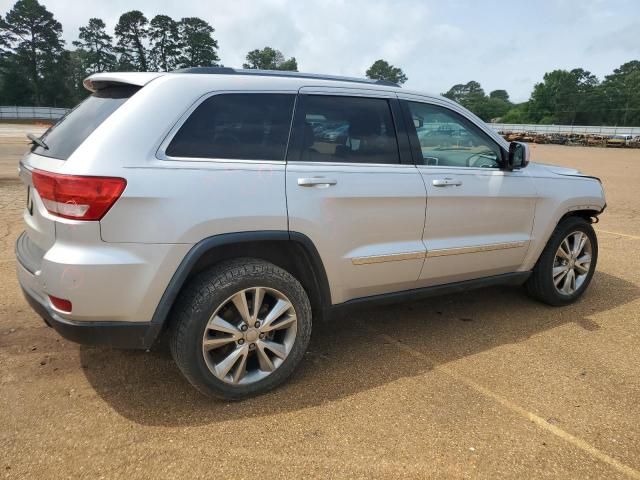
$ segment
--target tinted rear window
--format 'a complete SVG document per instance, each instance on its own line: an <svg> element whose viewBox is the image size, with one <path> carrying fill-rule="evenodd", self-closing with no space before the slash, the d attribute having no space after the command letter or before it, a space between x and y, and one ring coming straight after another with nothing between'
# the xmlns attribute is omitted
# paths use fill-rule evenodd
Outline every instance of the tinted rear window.
<svg viewBox="0 0 640 480"><path fill-rule="evenodd" d="M66 160L89 135L141 87L122 86L120 87L109 87L95 92L62 118L43 135L42 139L49 148L34 145L32 151L40 155Z"/></svg>
<svg viewBox="0 0 640 480"><path fill-rule="evenodd" d="M166 155L174 157L234 159L259 160L284 160L290 126L295 95L289 94L250 94L226 94L214 95L202 102L180 128L166 150Z"/></svg>
<svg viewBox="0 0 640 480"><path fill-rule="evenodd" d="M315 95L302 95L299 100L296 115L296 126L293 143L297 147L290 150L289 160L298 160L307 162L374 163L385 164L399 164L399 154L394 124L388 100L379 98ZM295 153L299 150L299 158Z"/></svg>

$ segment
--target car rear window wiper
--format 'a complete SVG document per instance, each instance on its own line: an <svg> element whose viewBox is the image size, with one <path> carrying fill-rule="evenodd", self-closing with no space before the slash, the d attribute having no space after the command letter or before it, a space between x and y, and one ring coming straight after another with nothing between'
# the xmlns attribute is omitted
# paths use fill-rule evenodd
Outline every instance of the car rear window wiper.
<svg viewBox="0 0 640 480"><path fill-rule="evenodd" d="M39 137L32 133L27 133L27 138L32 142L30 143L36 144L41 147L47 150L49 149L48 145Z"/></svg>

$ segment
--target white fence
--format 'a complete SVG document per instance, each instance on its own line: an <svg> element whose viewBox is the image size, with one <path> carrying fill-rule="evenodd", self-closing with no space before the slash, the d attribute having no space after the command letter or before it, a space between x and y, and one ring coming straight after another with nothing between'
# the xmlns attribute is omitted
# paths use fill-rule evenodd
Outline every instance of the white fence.
<svg viewBox="0 0 640 480"><path fill-rule="evenodd" d="M563 125L547 125L525 124L515 124L489 123L488 125L495 130L505 132L524 132L547 133L560 133L567 134L571 133L582 134L599 134L604 136L613 135L620 135L629 134L635 136L640 136L640 127L623 127L601 126L585 126Z"/></svg>
<svg viewBox="0 0 640 480"><path fill-rule="evenodd" d="M39 119L56 120L63 116L69 110L65 108L41 107L8 106L7 106L0 106L0 119L32 119L36 120Z"/></svg>

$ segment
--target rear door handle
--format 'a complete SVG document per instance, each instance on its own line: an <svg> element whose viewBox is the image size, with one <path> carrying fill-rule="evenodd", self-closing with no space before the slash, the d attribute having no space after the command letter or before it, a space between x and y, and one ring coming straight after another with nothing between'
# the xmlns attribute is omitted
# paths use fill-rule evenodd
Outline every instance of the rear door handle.
<svg viewBox="0 0 640 480"><path fill-rule="evenodd" d="M337 180L323 177L306 177L302 178L298 178L298 186L309 187L315 186L318 187L326 187L338 184L337 183Z"/></svg>
<svg viewBox="0 0 640 480"><path fill-rule="evenodd" d="M434 179L432 182L433 186L440 187L457 186L461 186L463 182L460 180L455 180L451 178L444 178L442 179Z"/></svg>

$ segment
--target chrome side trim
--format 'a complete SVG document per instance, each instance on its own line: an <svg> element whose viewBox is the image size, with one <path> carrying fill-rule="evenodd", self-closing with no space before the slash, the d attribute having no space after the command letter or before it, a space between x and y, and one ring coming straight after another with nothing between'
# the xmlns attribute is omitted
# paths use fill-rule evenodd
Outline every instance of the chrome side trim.
<svg viewBox="0 0 640 480"><path fill-rule="evenodd" d="M425 258L425 253L427 258L462 254L483 252L524 247L529 243L526 241L518 241L516 242L509 242L466 247L460 247L432 250L427 252L421 251L402 253L397 253L385 255L378 255L358 257L352 258L352 265L363 265L407 260L420 259Z"/></svg>
<svg viewBox="0 0 640 480"><path fill-rule="evenodd" d="M427 252L427 258L472 253L491 251L514 248L518 248L526 246L528 242L526 241L519 241L515 242L509 242L467 247L461 247L431 250Z"/></svg>
<svg viewBox="0 0 640 480"><path fill-rule="evenodd" d="M356 257L352 258L352 265L363 265L388 262L408 260L419 259L425 259L425 251L415 251L417 252L398 253L383 255L366 256L362 257Z"/></svg>

